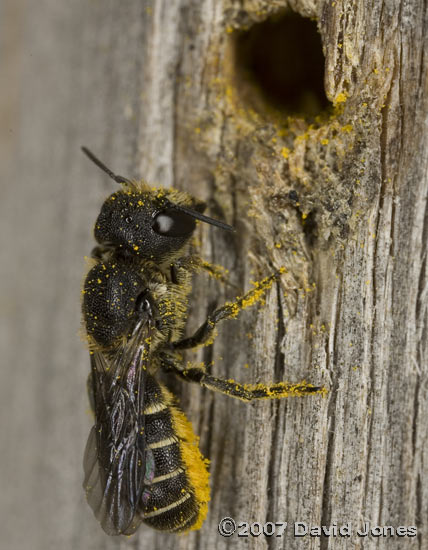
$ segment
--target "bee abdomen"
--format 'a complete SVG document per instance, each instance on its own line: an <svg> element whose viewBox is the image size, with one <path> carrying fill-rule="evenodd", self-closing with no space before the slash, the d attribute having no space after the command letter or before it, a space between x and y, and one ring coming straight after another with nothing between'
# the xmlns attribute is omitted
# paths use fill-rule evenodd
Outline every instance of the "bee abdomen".
<svg viewBox="0 0 428 550"><path fill-rule="evenodd" d="M197 446L197 439L183 413L172 404L172 397L166 389L158 384L152 377L148 376L146 380L145 405L145 422L146 444L152 454L154 463L152 480L145 487L141 500L141 515L144 522L157 529L168 531L183 531L199 528L205 518L209 498L208 473L206 466Z"/></svg>

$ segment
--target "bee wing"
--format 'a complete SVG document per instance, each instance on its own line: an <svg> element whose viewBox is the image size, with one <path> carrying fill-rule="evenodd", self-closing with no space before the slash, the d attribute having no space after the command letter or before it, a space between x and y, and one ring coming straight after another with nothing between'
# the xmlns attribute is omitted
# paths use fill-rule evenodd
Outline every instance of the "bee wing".
<svg viewBox="0 0 428 550"><path fill-rule="evenodd" d="M147 322L138 324L130 339L112 357L100 351L94 351L91 356L92 384L96 422L90 433L84 456L84 486L88 501L101 525L108 534L112 535L133 533L142 521L136 512L144 485L147 453L144 430L144 397L145 381L148 364L150 335L153 326Z"/></svg>

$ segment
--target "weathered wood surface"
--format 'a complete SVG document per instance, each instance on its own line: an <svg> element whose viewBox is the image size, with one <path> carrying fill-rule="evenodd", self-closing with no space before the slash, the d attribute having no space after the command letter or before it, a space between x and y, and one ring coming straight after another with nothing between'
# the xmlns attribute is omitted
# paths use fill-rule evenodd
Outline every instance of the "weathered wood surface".
<svg viewBox="0 0 428 550"><path fill-rule="evenodd" d="M295 0L288 4L300 14L317 19L326 58L325 86L329 100L336 105L333 117L312 127L301 120L289 120L286 133L275 118L265 118L248 107L233 62L233 31L288 5L285 1L169 0L111 2L42 0L34 4L7 0L1 5L2 113L1 277L2 421L0 540L2 548L26 549L207 548L428 548L427 361L427 125L426 4L417 0L319 2ZM90 424L85 386L89 360L78 334L80 319L80 283L84 269L83 257L92 247L91 229L103 198L115 187L78 152L81 144L89 145L119 173L185 189L209 201L212 213L236 225L233 239L214 228L200 228L203 256L229 268L232 283L241 287L283 265L288 270L281 284L270 292L264 306L223 327L212 351L203 351L217 375L253 381L306 379L329 387L329 396L248 405L195 388L173 383L201 439L201 449L211 460L212 500L208 518L201 531L179 539L143 528L132 539L109 538L102 532L83 498L81 460ZM221 538L216 526L223 516L250 521L299 521L320 525L352 523L355 530L365 519L375 525L417 525L418 538L293 538ZM218 286L201 275L196 283L189 330L204 318L209 307L234 296L234 288ZM317 228L310 234L301 219L310 212ZM292 189L298 191L299 207L287 198Z"/></svg>

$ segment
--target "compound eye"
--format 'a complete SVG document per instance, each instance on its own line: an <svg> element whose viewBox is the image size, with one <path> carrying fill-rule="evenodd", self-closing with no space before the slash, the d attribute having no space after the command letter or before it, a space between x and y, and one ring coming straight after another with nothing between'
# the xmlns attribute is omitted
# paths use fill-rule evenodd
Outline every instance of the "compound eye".
<svg viewBox="0 0 428 550"><path fill-rule="evenodd" d="M154 231L160 235L175 237L182 237L187 236L194 231L196 224L195 220L190 216L180 211L170 208L159 213L155 216L152 227Z"/></svg>

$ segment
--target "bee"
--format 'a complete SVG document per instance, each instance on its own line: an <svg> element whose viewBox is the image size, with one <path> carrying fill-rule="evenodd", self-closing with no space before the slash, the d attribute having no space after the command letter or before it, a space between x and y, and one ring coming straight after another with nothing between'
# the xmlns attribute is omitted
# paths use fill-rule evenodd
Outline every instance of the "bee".
<svg viewBox="0 0 428 550"><path fill-rule="evenodd" d="M115 174L86 148L82 151L100 168L123 187L105 199L95 225L94 234L97 244L91 255L91 266L84 281L82 311L90 355L91 370L88 381L89 398L95 415L95 423L90 432L84 455L84 487L88 502L105 532L110 535L131 535L142 522L158 530L178 533L200 528L206 516L210 499L208 461L202 456L191 424L177 405L173 396L156 378L157 370L173 373L182 379L245 401L322 393L323 389L307 383L243 384L214 377L202 366L184 366L181 351L211 343L218 323L237 316L239 311L257 302L280 276L278 272L258 282L252 290L212 312L193 336L183 337L193 274L204 269L214 274L215 268L190 252L190 242L198 220L226 231L234 231L230 225L204 215L205 203L184 192L169 188L151 188L144 182L135 182Z"/></svg>

